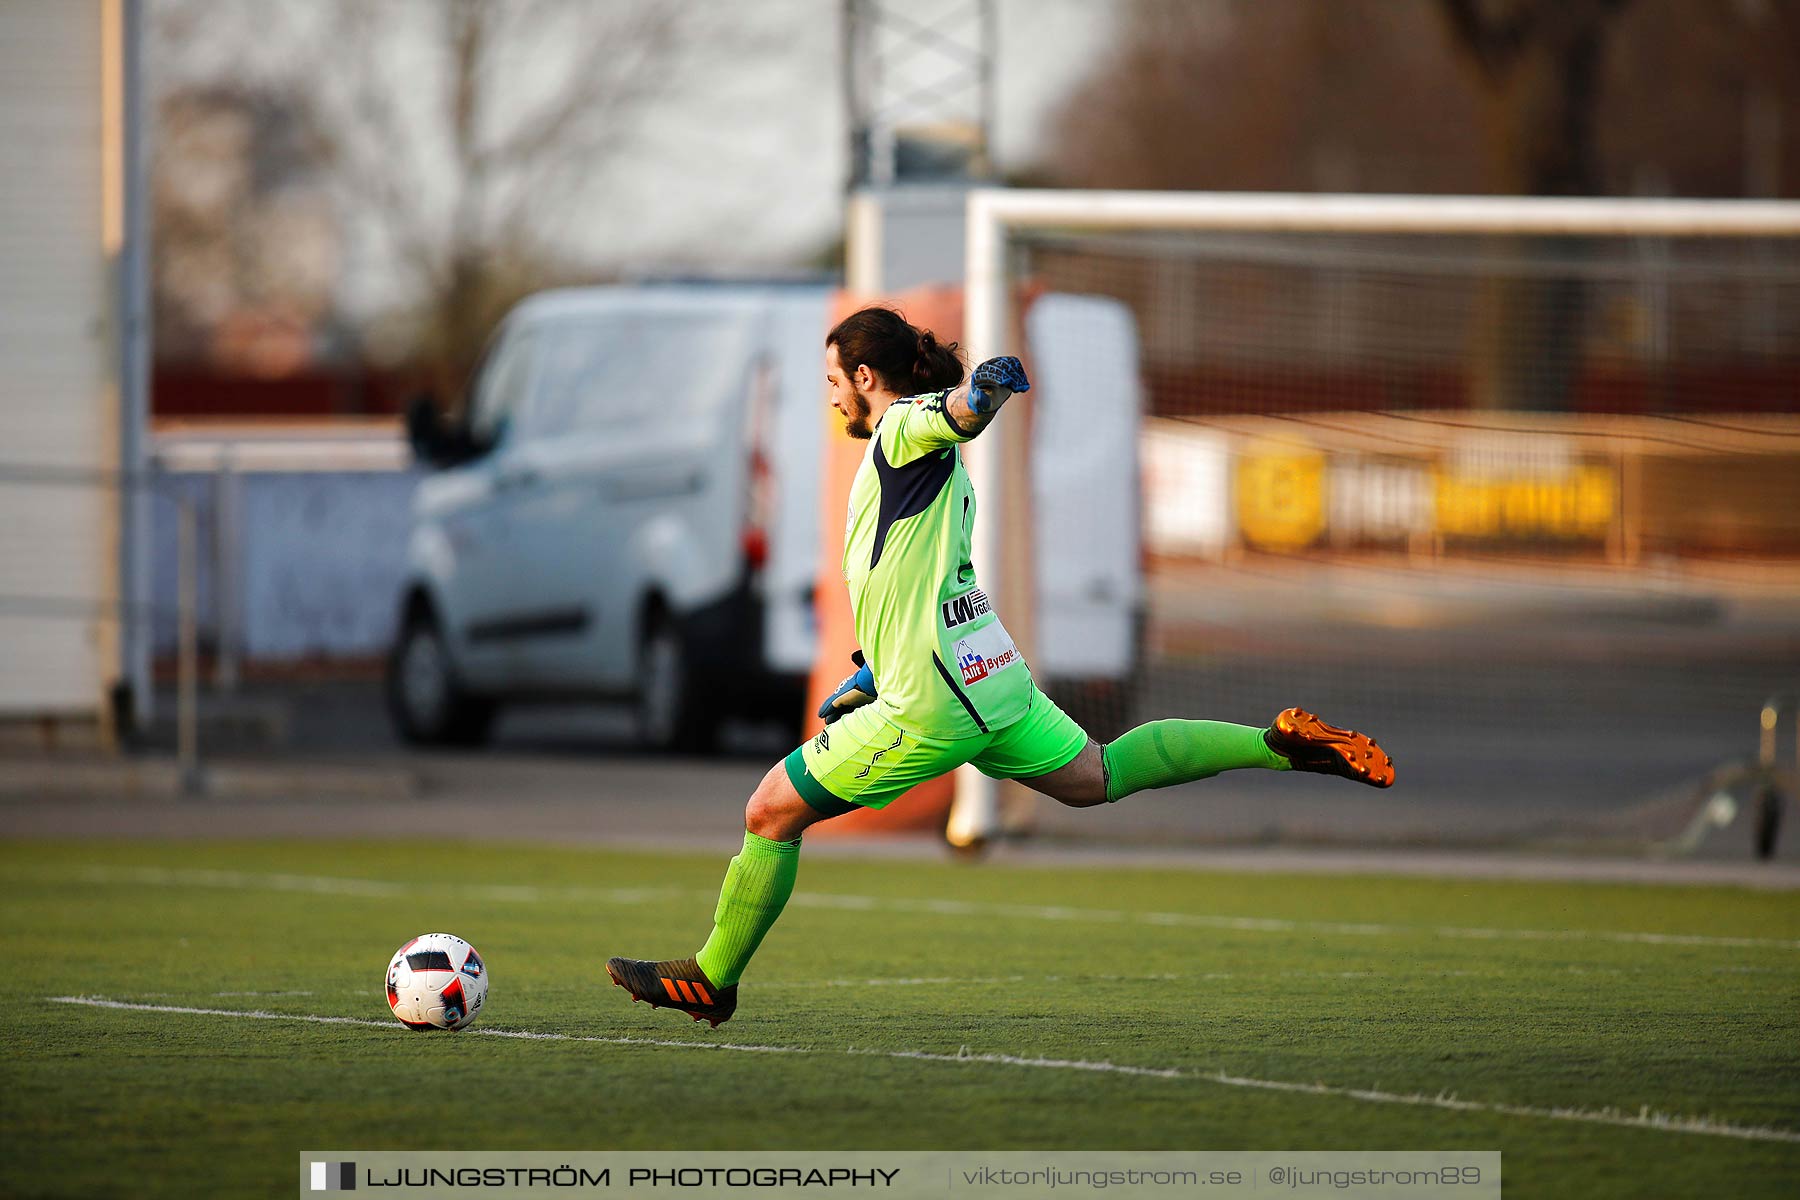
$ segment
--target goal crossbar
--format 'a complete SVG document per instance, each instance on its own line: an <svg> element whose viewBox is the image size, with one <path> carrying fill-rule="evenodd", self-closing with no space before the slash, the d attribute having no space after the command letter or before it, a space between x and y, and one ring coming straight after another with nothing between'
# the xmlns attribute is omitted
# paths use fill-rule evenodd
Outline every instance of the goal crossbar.
<svg viewBox="0 0 1800 1200"><path fill-rule="evenodd" d="M970 228L989 222L1012 227L1133 228L1359 233L1487 234L1695 237L1800 236L1800 201L1338 194L1124 192L987 188L970 191L966 202Z"/></svg>

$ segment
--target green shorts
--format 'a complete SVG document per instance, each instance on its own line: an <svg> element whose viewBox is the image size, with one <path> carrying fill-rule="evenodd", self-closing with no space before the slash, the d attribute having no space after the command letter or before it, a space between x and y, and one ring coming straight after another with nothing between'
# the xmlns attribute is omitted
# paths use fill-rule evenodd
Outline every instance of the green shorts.
<svg viewBox="0 0 1800 1200"><path fill-rule="evenodd" d="M851 711L791 752L784 763L790 781L808 805L826 816L837 816L861 808L881 809L909 788L970 762L990 777L1002 779L1027 778L1051 772L1071 762L1085 746L1089 735L1045 694L1034 688L1026 715L1004 728L970 738L949 740L916 733L893 722L878 701Z"/></svg>

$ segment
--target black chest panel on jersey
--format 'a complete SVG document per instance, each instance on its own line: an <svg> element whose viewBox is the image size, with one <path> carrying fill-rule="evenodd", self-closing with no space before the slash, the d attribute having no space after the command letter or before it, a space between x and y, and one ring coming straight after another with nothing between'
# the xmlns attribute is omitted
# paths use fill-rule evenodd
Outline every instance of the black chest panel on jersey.
<svg viewBox="0 0 1800 1200"><path fill-rule="evenodd" d="M949 482L957 463L956 450L948 449L928 454L898 467L889 464L878 437L872 451L880 486L880 499L877 524L872 543L869 567L872 571L882 555L886 537L894 522L922 513L928 509Z"/></svg>

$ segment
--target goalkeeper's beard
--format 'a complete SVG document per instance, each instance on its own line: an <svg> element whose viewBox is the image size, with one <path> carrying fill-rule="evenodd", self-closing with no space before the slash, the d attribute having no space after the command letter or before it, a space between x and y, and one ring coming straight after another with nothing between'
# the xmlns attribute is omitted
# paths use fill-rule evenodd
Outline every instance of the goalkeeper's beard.
<svg viewBox="0 0 1800 1200"><path fill-rule="evenodd" d="M869 419L872 413L872 404L864 393L852 386L850 406L853 412L846 416L846 433L853 438L867 440L872 437L873 431Z"/></svg>

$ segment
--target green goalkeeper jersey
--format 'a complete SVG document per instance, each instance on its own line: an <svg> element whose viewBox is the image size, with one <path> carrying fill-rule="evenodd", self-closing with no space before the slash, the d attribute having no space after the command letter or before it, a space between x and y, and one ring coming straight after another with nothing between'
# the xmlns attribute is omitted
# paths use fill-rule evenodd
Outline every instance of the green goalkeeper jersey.
<svg viewBox="0 0 1800 1200"><path fill-rule="evenodd" d="M855 633L875 679L879 704L894 725L939 738L971 737L1006 727L1025 715L1034 689L1028 667L977 582L970 553L976 504L958 446L969 439L945 409L948 391L891 403L878 424L850 489L842 570L849 592Z"/></svg>

